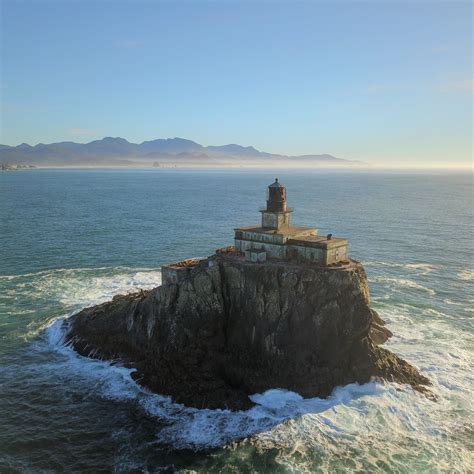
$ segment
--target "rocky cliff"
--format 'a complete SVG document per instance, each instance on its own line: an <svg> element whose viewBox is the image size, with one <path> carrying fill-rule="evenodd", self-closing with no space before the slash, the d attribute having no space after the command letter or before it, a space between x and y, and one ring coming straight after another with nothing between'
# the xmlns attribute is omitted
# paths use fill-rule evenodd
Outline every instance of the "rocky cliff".
<svg viewBox="0 0 474 474"><path fill-rule="evenodd" d="M295 265L285 262L250 263L235 255L215 255L187 269L186 277L178 283L165 284L150 291L115 297L111 302L84 310L67 320L68 340L80 354L103 359L118 359L137 369L134 375L138 382L159 393L169 395L175 400L190 406L241 409L252 405L247 395L278 387L293 390L306 397L318 396L325 397L337 386L354 382L365 383L373 377L409 384L419 390L430 382L413 367L389 351L377 346L391 335L375 311L371 309L366 276L362 264L355 262L336 268Z"/></svg>

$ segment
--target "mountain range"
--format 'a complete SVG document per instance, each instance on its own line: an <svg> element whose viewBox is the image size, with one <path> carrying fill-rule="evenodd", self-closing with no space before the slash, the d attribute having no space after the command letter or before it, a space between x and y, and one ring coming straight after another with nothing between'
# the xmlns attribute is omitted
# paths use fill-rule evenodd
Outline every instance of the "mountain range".
<svg viewBox="0 0 474 474"><path fill-rule="evenodd" d="M17 146L0 145L0 162L12 164L25 163L36 166L53 167L131 166L135 167L148 166L173 167L208 166L212 167L227 166L304 166L349 167L360 166L364 163L339 158L326 154L291 156L268 153L258 150L251 146L246 147L236 144L217 146L204 146L191 140L179 138L156 139L136 144L119 137L106 137L84 144L67 141L49 144L38 144L34 146L24 143Z"/></svg>

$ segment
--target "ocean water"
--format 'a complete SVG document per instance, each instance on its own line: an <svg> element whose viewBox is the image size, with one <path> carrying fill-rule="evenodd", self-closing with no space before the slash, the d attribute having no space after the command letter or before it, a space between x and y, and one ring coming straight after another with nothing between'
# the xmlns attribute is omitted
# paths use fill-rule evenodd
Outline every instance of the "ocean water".
<svg viewBox="0 0 474 474"><path fill-rule="evenodd" d="M260 170L205 171L169 170L32 170L0 174L0 472L54 472L63 471L116 472L473 472L474 248L473 183L471 174L413 174L312 171L279 171L280 180L287 186L290 205L295 208L294 223L317 226L321 232L350 237L350 255L364 263L368 275L373 305L396 335L385 345L420 369L432 382L439 401L432 401L404 386L375 382L336 388L328 399L307 399L278 387L252 397L256 407L238 414L222 410L197 410L174 404L170 399L144 390L132 382L128 368L83 358L62 344L61 320L81 308L110 299L115 294L160 285L160 264L185 257L210 255L216 248L231 244L233 227L259 222L258 207L264 205L266 186L273 181L274 173Z"/></svg>

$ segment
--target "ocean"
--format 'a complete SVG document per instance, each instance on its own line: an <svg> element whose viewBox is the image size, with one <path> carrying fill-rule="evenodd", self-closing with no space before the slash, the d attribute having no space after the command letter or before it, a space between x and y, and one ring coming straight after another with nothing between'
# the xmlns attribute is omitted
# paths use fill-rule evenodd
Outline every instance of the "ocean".
<svg viewBox="0 0 474 474"><path fill-rule="evenodd" d="M473 176L469 173L396 173L307 170L303 171L149 169L145 170L36 170L0 172L0 473L9 472L313 472L473 472L474 255ZM266 188L277 175L286 186L295 224L317 226L320 232L350 238L350 256L365 264L373 305L395 336L384 345L417 367L431 382L439 401L433 401L407 387L381 382L337 387L328 399L307 399L278 387L252 397L256 407L244 412L190 409L136 386L125 367L80 357L62 343L61 320L82 308L111 299L116 294L159 286L161 264L183 258L209 256L217 248L232 244L233 228L260 222L258 208L264 205Z"/></svg>

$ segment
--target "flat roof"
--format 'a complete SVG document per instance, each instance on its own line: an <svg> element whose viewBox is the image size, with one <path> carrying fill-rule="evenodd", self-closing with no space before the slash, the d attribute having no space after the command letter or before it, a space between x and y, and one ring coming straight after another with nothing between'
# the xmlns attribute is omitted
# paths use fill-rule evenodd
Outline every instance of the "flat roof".
<svg viewBox="0 0 474 474"><path fill-rule="evenodd" d="M184 260L173 262L168 263L161 266L162 267L179 269L177 268L186 268L194 266L198 264L204 258L196 257L192 257L194 258L189 258Z"/></svg>
<svg viewBox="0 0 474 474"><path fill-rule="evenodd" d="M344 245L348 245L348 240L344 238L334 237L328 239L324 236L301 236L303 237L293 238L288 240L286 244L289 244L313 247L322 247L326 248L343 246Z"/></svg>
<svg viewBox="0 0 474 474"><path fill-rule="evenodd" d="M269 228L258 226L247 226L245 227L235 228L234 231L249 231L258 233L271 234L287 235L294 234L298 235L299 234L309 232L314 232L318 230L316 228L304 227L290 227L277 230L278 229Z"/></svg>

